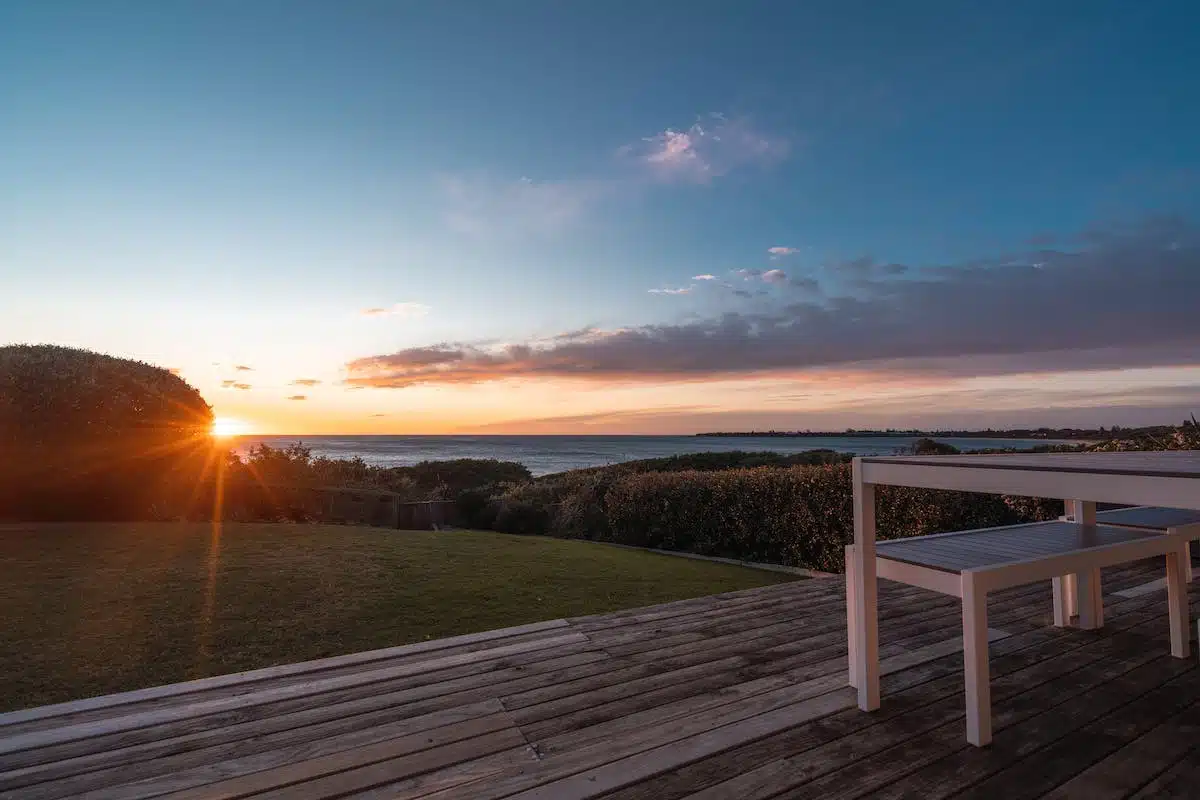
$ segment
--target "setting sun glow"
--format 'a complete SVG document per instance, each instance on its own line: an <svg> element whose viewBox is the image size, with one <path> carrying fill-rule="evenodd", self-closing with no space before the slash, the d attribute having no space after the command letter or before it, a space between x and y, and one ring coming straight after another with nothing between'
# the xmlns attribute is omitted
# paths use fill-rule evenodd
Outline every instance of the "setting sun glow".
<svg viewBox="0 0 1200 800"><path fill-rule="evenodd" d="M248 433L249 429L248 424L241 420L228 417L218 417L214 419L211 430L211 436L218 438L224 438L236 436Z"/></svg>

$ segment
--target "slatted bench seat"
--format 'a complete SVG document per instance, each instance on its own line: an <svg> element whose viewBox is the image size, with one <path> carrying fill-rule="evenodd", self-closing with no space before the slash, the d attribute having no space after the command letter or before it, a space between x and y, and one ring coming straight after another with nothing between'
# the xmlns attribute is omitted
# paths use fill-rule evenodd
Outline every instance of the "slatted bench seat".
<svg viewBox="0 0 1200 800"><path fill-rule="evenodd" d="M1182 537L1185 541L1186 557L1183 562L1187 583L1193 582L1194 578L1190 544L1191 540L1200 540L1200 511L1150 506L1135 506L1096 513L1096 523L1152 531L1161 535L1174 535ZM1093 622L1097 626L1102 625L1103 617L1100 575L1095 571L1090 580L1090 597L1077 598L1074 576L1065 576L1067 581L1064 585L1056 582L1055 607L1056 624L1065 625L1072 615L1080 613L1080 604L1090 602ZM1065 521L1077 521L1068 513L1059 519Z"/></svg>
<svg viewBox="0 0 1200 800"><path fill-rule="evenodd" d="M961 598L965 662L967 741L979 747L991 741L987 595L994 591L1101 568L1155 556L1166 556L1172 656L1185 659L1190 652L1186 582L1184 576L1185 540L1156 532L1132 528L1059 521L931 535L876 543L877 576ZM855 593L849 589L857 579L852 570L854 545L848 548L847 564L848 603ZM852 685L859 685L852 666L850 677ZM855 663L852 637L851 665Z"/></svg>
<svg viewBox="0 0 1200 800"><path fill-rule="evenodd" d="M1200 511L1144 506L1097 512L1097 523L1146 530L1151 530L1168 535L1176 535L1185 539L1188 555L1185 564L1185 572L1189 583L1194 580L1194 572L1191 560L1190 541L1200 540Z"/></svg>

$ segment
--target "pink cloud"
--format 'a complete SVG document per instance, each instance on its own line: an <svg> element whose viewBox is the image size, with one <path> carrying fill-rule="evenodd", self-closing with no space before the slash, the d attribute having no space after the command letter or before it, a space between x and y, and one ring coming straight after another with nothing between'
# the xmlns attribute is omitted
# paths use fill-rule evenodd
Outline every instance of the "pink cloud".
<svg viewBox="0 0 1200 800"><path fill-rule="evenodd" d="M619 153L642 162L661 180L697 183L707 183L734 170L750 165L767 166L786 158L789 148L788 141L759 131L745 118L730 119L721 114L704 115L686 130L667 129L643 140L640 144L623 147Z"/></svg>
<svg viewBox="0 0 1200 800"><path fill-rule="evenodd" d="M410 302L401 302L389 307L375 307L364 309L360 312L363 316L377 317L382 316L394 316L404 319L414 319L426 316L430 310L429 306L420 303Z"/></svg>

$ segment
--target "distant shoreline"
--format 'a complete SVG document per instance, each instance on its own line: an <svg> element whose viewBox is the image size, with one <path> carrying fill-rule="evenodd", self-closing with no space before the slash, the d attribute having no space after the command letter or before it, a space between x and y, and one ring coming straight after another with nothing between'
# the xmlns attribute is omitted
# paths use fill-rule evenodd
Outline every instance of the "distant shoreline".
<svg viewBox="0 0 1200 800"><path fill-rule="evenodd" d="M915 437L969 439L1013 439L1024 440L1043 439L1049 442L1067 440L1083 442L1098 441L1097 433L1091 432L1054 431L1050 432L1018 431L952 431L940 432L918 431L866 431L810 432L748 431L746 432L705 432L694 434L695 437L718 438L909 438Z"/></svg>

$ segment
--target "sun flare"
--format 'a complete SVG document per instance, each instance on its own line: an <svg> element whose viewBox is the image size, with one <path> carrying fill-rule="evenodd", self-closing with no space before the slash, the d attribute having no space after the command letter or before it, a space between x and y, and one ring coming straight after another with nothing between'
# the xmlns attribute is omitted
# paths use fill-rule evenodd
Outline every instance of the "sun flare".
<svg viewBox="0 0 1200 800"><path fill-rule="evenodd" d="M227 438L245 434L249 432L249 425L245 422L236 418L226 417L216 417L213 422L210 433L215 438Z"/></svg>

